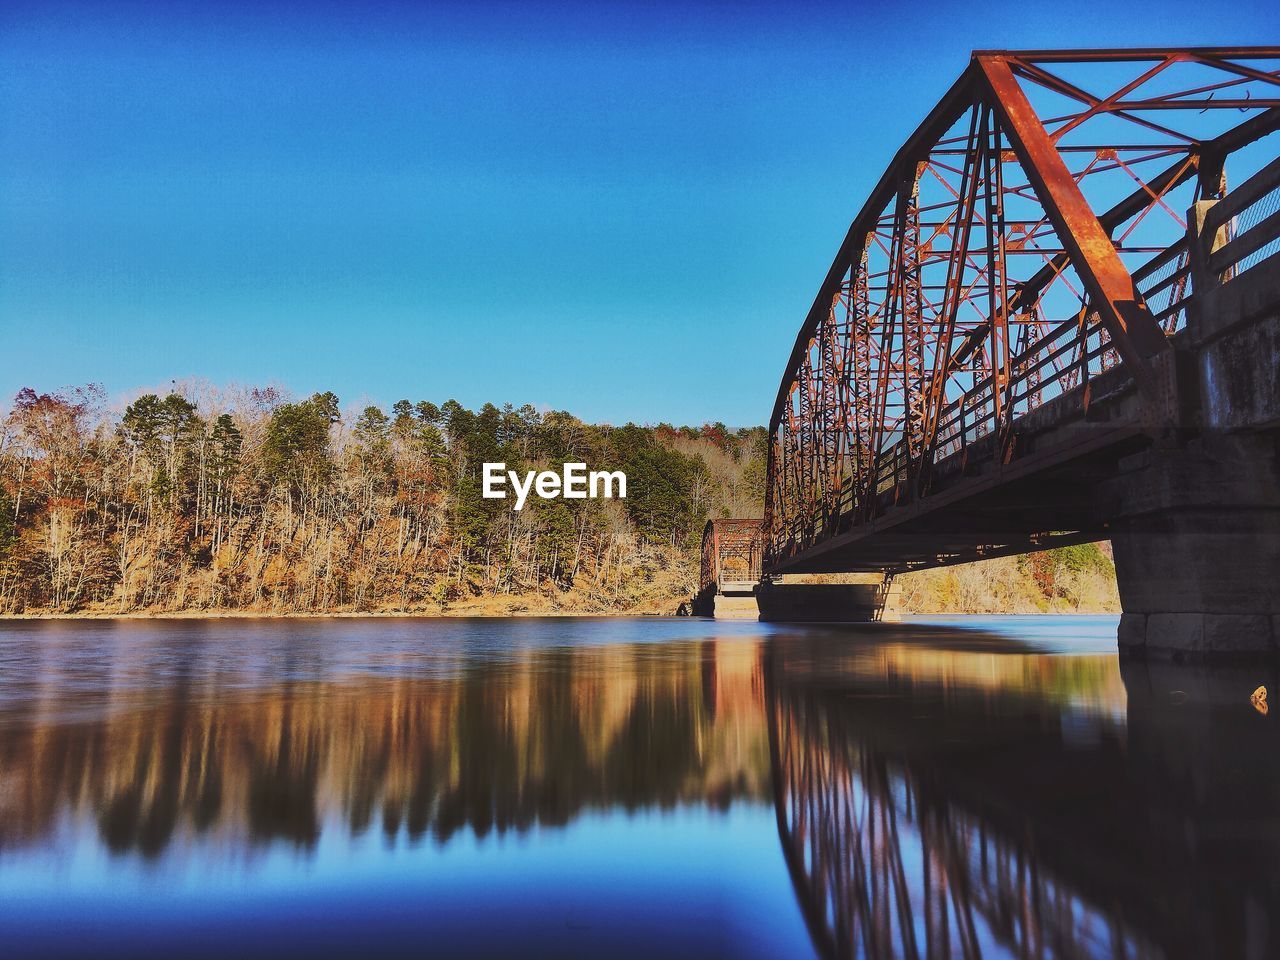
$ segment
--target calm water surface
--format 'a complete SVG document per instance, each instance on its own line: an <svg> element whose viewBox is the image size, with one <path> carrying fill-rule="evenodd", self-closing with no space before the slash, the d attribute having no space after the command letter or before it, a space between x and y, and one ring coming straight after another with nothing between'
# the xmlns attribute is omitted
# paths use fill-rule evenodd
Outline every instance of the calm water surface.
<svg viewBox="0 0 1280 960"><path fill-rule="evenodd" d="M1280 956L1280 751L1275 722L1249 704L1249 694L1273 675L1117 663L1114 618L1001 618L814 629L694 620L308 620L0 622L0 957L460 956L479 957Z"/></svg>

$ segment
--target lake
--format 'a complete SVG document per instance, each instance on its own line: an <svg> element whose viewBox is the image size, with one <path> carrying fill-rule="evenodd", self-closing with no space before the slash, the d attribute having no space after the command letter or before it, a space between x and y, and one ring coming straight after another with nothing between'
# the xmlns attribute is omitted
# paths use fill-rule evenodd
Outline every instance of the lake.
<svg viewBox="0 0 1280 960"><path fill-rule="evenodd" d="M497 957L1280 956L1280 748L1273 719L1249 702L1259 683L1277 689L1274 673L1117 662L1114 617L968 617L834 628L683 619L304 619L0 621L0 956L132 957L380 956Z"/></svg>

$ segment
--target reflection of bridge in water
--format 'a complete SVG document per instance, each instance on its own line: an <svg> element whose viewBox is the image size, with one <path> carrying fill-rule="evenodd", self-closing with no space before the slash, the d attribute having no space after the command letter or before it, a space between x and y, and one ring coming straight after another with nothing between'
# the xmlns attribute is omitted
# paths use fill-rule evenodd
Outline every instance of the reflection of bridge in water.
<svg viewBox="0 0 1280 960"><path fill-rule="evenodd" d="M1229 676L1230 704L1214 703L1214 675L1154 677L1140 663L1124 669L1128 698L1106 658L1060 658L1052 673L1036 674L1027 657L996 653L983 666L970 654L876 648L858 669L846 672L849 656L821 646L799 645L767 653L765 691L779 837L816 946L830 957L1273 956L1279 935L1266 920L1280 915L1275 841L1257 845L1259 821L1271 817L1280 793L1276 738L1238 695L1249 678ZM1191 685L1196 706L1182 709L1167 690Z"/></svg>

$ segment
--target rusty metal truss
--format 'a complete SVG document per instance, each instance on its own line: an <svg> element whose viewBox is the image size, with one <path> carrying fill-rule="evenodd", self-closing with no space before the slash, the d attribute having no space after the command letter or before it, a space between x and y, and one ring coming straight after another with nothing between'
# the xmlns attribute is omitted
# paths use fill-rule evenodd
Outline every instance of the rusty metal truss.
<svg viewBox="0 0 1280 960"><path fill-rule="evenodd" d="M718 591L722 583L730 581L740 583L757 581L760 577L763 548L763 527L761 519L722 519L710 521L705 525L702 544L699 592Z"/></svg>
<svg viewBox="0 0 1280 960"><path fill-rule="evenodd" d="M767 484L765 569L830 537L930 494L939 463L967 459L977 443L1004 465L1019 459L1018 419L1049 401L1073 393L1087 411L1092 379L1121 364L1143 398L1148 432L1167 430L1173 415L1171 341L1185 325L1191 288L1186 213L1197 201L1217 199L1276 154L1274 142L1260 143L1280 128L1280 46L1274 48L980 52L893 159L846 235L797 337L773 408Z"/></svg>

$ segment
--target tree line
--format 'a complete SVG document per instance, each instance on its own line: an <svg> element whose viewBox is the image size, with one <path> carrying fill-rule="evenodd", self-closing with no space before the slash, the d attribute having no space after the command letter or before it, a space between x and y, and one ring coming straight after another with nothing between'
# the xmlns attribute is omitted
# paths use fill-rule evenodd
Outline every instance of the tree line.
<svg viewBox="0 0 1280 960"><path fill-rule="evenodd" d="M332 391L294 399L271 387L221 391L190 384L112 409L96 385L48 393L23 388L0 420L0 613L243 610L271 612L475 610L479 612L673 610L696 589L699 536L708 517L753 517L762 512L768 434L762 427L591 425L565 412L486 404L473 412L459 403L401 400L385 410L375 404L346 410ZM1118 609L1113 566L1098 546L1086 546L910 575L903 580L905 606L918 612L1107 611ZM529 500L522 511L483 495L482 463L499 461L520 473L579 462L628 474L626 500Z"/></svg>
<svg viewBox="0 0 1280 960"><path fill-rule="evenodd" d="M13 400L0 428L0 612L242 609L272 611L440 609L475 597L542 597L573 609L624 609L660 594L687 595L696 576L692 563L703 524L709 516L759 515L762 510L766 437L763 428L589 425L566 412L487 404L473 411L459 403L401 400L387 410L375 405L346 411L332 391L294 399L271 387L218 392L196 385L142 396L113 411L96 385L45 394L26 387ZM518 471L554 469L573 461L628 474L626 500L530 500L522 511L482 495L481 464L497 460Z"/></svg>

